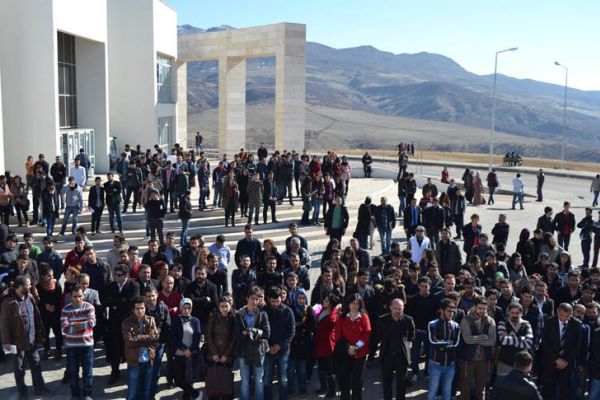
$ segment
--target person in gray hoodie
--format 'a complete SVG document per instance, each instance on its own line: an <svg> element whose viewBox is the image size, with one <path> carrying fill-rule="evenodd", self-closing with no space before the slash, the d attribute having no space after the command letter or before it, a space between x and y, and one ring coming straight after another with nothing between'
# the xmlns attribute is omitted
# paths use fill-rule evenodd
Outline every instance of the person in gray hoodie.
<svg viewBox="0 0 600 400"><path fill-rule="evenodd" d="M81 188L75 181L74 177L70 176L68 179L68 185L62 189L65 197L65 210L60 235L63 236L65 232L69 218L72 214L73 217L72 226L72 232L74 235L77 228L78 216L83 210L83 193Z"/></svg>

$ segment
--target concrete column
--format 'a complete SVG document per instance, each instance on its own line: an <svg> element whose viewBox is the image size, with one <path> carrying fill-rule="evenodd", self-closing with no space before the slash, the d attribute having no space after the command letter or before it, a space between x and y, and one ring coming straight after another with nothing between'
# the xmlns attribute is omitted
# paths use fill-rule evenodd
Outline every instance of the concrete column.
<svg viewBox="0 0 600 400"><path fill-rule="evenodd" d="M182 144L187 143L187 62L177 62L177 90L176 97L177 106L176 117L177 119L176 142Z"/></svg>
<svg viewBox="0 0 600 400"><path fill-rule="evenodd" d="M285 34L284 49L276 53L275 116L275 149L301 152L305 146L305 36L304 26L300 25L297 29L286 29Z"/></svg>
<svg viewBox="0 0 600 400"><path fill-rule="evenodd" d="M219 132L218 136L219 150L222 153L237 151L241 148L245 147L246 129L246 117L245 113L246 103L246 61L244 57L223 57L219 59Z"/></svg>

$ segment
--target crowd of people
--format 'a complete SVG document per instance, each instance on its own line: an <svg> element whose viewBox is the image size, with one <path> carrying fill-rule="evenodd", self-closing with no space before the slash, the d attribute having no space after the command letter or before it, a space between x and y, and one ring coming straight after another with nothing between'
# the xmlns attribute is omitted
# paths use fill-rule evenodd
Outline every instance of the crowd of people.
<svg viewBox="0 0 600 400"><path fill-rule="evenodd" d="M271 152L262 144L254 154L242 150L230 161L224 156L212 170L205 155L176 146L167 156L158 148L144 152L126 147L114 174L96 178L88 190L87 207L83 202L85 182L70 174L55 174L60 158L50 168L41 154L25 184L17 177L0 177L0 206L5 218L0 228L0 274L5 289L0 311L0 331L4 354L13 356L16 391L26 399L25 364L30 366L35 395L51 395L42 376L42 359L67 357L63 383L69 383L72 399L92 399L95 358L94 349L104 347L111 372L108 385L121 381L121 363L127 362L127 399L151 399L158 395L160 376L183 391L183 398L240 399L284 399L292 394L361 400L366 368L380 368L382 399L402 399L420 381L426 381L428 399L474 398L555 399L600 399L600 269L597 265L600 242L600 220L593 220L591 207L577 224L567 201L556 217L549 206L531 230L523 229L512 253L508 248L510 228L504 213L487 233L474 213L464 222L468 204L477 205L466 184L461 189L452 178L442 189L429 178L419 191L414 174L407 170L405 149L399 150L398 213L384 196L376 206L368 196L358 210L355 231L349 236L349 211L346 202L351 175L350 161L332 151L322 158L303 152ZM212 208L224 208L226 226L242 221L244 236L231 251L223 234L206 244L203 234L188 234L194 207L201 218L212 196ZM291 204L299 198L302 204L302 220L288 224L289 236L283 244L253 237L262 206L262 223L277 222L276 209L285 199ZM22 244L9 227L19 194L33 201L33 223L47 226L41 249L31 233L23 233ZM148 249L142 256L138 247L129 244L121 213L144 211ZM300 234L299 225L321 225L330 239L315 274L310 242ZM63 208L65 217L59 235L65 233L71 214L74 246L64 257L55 250L54 224ZM98 255L93 244L106 206L114 245L103 258ZM571 236L578 228L584 262L576 267L568 252ZM169 211L182 220L179 246L174 232L163 233L163 220ZM92 211L91 236L78 225L77 217L86 207ZM402 223L406 245L392 239L393 230ZM375 230L379 233L381 251L370 252ZM190 201L191 190L198 190L199 202L195 208ZM239 368L241 383L235 387L232 371ZM308 383L318 379L319 389L309 394ZM194 384L205 381L202 391ZM21 190L5 190L18 184ZM370 166L369 154L362 158Z"/></svg>

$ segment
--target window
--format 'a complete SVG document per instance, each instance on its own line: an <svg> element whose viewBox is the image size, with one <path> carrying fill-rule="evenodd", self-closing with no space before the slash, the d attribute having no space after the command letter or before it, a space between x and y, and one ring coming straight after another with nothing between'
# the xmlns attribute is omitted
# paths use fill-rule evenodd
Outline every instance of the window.
<svg viewBox="0 0 600 400"><path fill-rule="evenodd" d="M157 84L157 97L159 103L173 103L172 88L172 65L173 61L172 58L168 58L157 54L156 74L157 74L156 80Z"/></svg>
<svg viewBox="0 0 600 400"><path fill-rule="evenodd" d="M60 128L73 128L77 127L77 110L76 87L76 70L75 47L75 37L58 31L57 44L58 42L58 82L59 120Z"/></svg>
<svg viewBox="0 0 600 400"><path fill-rule="evenodd" d="M167 153L165 154L170 154L169 150L172 144L173 138L172 140L173 135L174 117L159 117L158 120L158 143L160 147Z"/></svg>

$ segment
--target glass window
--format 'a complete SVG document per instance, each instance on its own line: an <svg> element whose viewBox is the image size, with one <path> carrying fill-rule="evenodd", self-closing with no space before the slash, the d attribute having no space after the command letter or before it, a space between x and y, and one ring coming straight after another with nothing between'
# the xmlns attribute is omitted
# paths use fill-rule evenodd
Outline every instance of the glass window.
<svg viewBox="0 0 600 400"><path fill-rule="evenodd" d="M158 143L161 148L169 155L169 150L172 144L173 138L172 140L173 133L174 117L159 117L158 120Z"/></svg>
<svg viewBox="0 0 600 400"><path fill-rule="evenodd" d="M157 55L156 73L157 91L157 98L159 103L173 103L172 86L173 75L172 74L172 69L173 59L159 55Z"/></svg>
<svg viewBox="0 0 600 400"><path fill-rule="evenodd" d="M59 107L59 120L60 128L73 128L77 127L76 73L75 56L75 37L58 31L57 41L58 49L58 85Z"/></svg>

